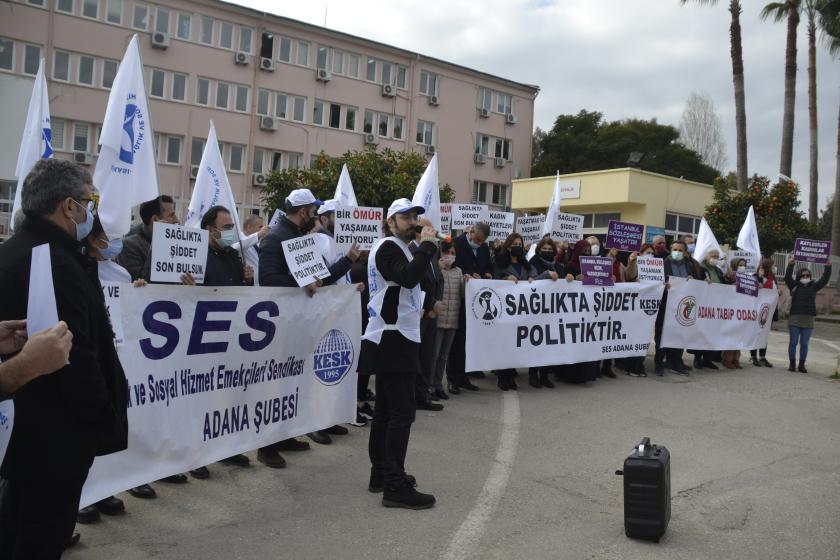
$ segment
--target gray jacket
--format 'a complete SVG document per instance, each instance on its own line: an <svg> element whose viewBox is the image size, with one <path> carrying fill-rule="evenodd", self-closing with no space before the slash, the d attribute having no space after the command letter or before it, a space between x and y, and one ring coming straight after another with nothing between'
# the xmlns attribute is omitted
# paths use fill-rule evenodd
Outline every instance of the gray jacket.
<svg viewBox="0 0 840 560"><path fill-rule="evenodd" d="M123 241L123 248L116 260L117 263L125 268L131 276L132 281L142 277L143 268L151 248L152 232L151 227L144 225L137 233L128 235Z"/></svg>

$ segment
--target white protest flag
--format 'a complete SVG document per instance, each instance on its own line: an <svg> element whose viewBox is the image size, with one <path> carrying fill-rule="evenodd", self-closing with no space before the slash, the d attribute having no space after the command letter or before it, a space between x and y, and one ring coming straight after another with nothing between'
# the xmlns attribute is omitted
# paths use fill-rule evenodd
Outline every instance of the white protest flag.
<svg viewBox="0 0 840 560"><path fill-rule="evenodd" d="M428 219L436 230L440 231L441 227L441 219L440 200L438 178L438 171L437 154L435 154L429 163L420 180L413 195L412 204L418 206L425 208L424 218Z"/></svg>
<svg viewBox="0 0 840 560"><path fill-rule="evenodd" d="M702 261L709 250L717 250L722 257L723 252L712 231L705 218L706 217L701 218L701 222L695 244L694 257L698 262Z"/></svg>
<svg viewBox="0 0 840 560"><path fill-rule="evenodd" d="M219 147L214 125L211 120L210 128L189 205L184 225L188 227L199 228L201 219L207 210L213 206L220 205L228 209L232 216L238 237L243 237L235 202L226 173L222 156Z"/></svg>
<svg viewBox="0 0 840 560"><path fill-rule="evenodd" d="M100 200L98 214L106 234L111 239L123 236L130 228L131 208L159 196L159 185L154 146L154 136L143 76L143 67L138 44L138 36L134 34L121 62L112 86L101 131L99 155L93 178L94 184L100 193Z"/></svg>
<svg viewBox="0 0 840 560"><path fill-rule="evenodd" d="M751 252L759 258L761 258L761 252L760 248L757 228L753 206L751 205L744 223L739 233L737 240L737 245L740 249Z"/></svg>
<svg viewBox="0 0 840 560"><path fill-rule="evenodd" d="M24 181L28 173L39 159L52 157L53 151L52 147L48 92L44 71L44 59L42 58L37 72L29 105L16 166L17 187L15 193L12 212L12 227L14 222L14 216L21 207L21 194Z"/></svg>
<svg viewBox="0 0 840 560"><path fill-rule="evenodd" d="M541 232L541 237L550 234L554 231L555 223L557 219L557 215L560 211L561 195L561 189L559 171L557 171L553 193ZM536 249L536 242L530 246L526 259L530 261L534 257Z"/></svg>
<svg viewBox="0 0 840 560"><path fill-rule="evenodd" d="M342 168L334 196L337 206L352 207L358 206L358 204L348 170L345 163Z"/></svg>

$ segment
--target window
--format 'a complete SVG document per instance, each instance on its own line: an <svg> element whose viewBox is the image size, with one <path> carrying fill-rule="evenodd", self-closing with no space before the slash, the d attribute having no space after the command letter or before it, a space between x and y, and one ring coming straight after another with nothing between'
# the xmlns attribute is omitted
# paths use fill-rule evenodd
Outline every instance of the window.
<svg viewBox="0 0 840 560"><path fill-rule="evenodd" d="M257 109L257 115L267 116L269 113L269 101L270 93L268 90L260 89L258 90Z"/></svg>
<svg viewBox="0 0 840 560"><path fill-rule="evenodd" d="M477 134L476 137L475 153L487 156L489 156L489 137L485 135L481 134Z"/></svg>
<svg viewBox="0 0 840 560"><path fill-rule="evenodd" d="M253 29L246 27L240 27L239 44L239 50L248 53L252 53L252 45Z"/></svg>
<svg viewBox="0 0 840 560"><path fill-rule="evenodd" d="M108 89L112 87L119 65L118 61L112 60L103 60L102 77L102 87Z"/></svg>
<svg viewBox="0 0 840 560"><path fill-rule="evenodd" d="M79 57L78 64L78 82L87 85L94 85L94 66L95 58L83 55Z"/></svg>
<svg viewBox="0 0 840 560"><path fill-rule="evenodd" d="M279 118L286 119L287 115L287 97L285 94L277 93L275 96L275 116Z"/></svg>
<svg viewBox="0 0 840 560"><path fill-rule="evenodd" d="M154 68L151 72L151 80L150 95L153 97L164 98L165 72Z"/></svg>
<svg viewBox="0 0 840 560"><path fill-rule="evenodd" d="M481 87L479 90L478 109L485 109L490 112L492 105L492 92L490 89Z"/></svg>
<svg viewBox="0 0 840 560"><path fill-rule="evenodd" d="M381 66L381 83L391 85L392 83L391 77L391 73L392 65L389 63L385 63L383 62Z"/></svg>
<svg viewBox="0 0 840 560"><path fill-rule="evenodd" d="M485 202L486 198L487 183L481 181L477 181L474 183L473 196L473 202Z"/></svg>
<svg viewBox="0 0 840 560"><path fill-rule="evenodd" d="M229 84L222 82L217 82L216 90L216 94L215 105L218 108L227 109L229 104Z"/></svg>
<svg viewBox="0 0 840 560"><path fill-rule="evenodd" d="M298 42L297 59L297 64L303 66L308 66L309 44L308 42L300 41Z"/></svg>
<svg viewBox="0 0 840 560"><path fill-rule="evenodd" d="M324 103L321 101L316 100L314 104L313 115L313 124L322 125L323 121Z"/></svg>
<svg viewBox="0 0 840 560"><path fill-rule="evenodd" d="M257 173L263 173L264 169L264 160L265 150L261 148L254 147L254 154L252 172Z"/></svg>
<svg viewBox="0 0 840 560"><path fill-rule="evenodd" d="M41 52L40 46L29 44L24 44L24 66L23 71L25 74L36 75L40 64Z"/></svg>
<svg viewBox="0 0 840 560"><path fill-rule="evenodd" d="M95 19L98 17L98 0L83 0L82 11L82 15L85 17Z"/></svg>
<svg viewBox="0 0 840 560"><path fill-rule="evenodd" d="M377 132L379 136L384 137L388 137L389 119L389 115L380 113L378 116L378 128Z"/></svg>
<svg viewBox="0 0 840 560"><path fill-rule="evenodd" d="M416 140L418 144L428 145L432 145L433 123L425 121L418 120Z"/></svg>
<svg viewBox="0 0 840 560"><path fill-rule="evenodd" d="M0 69L11 71L14 69L14 48L15 44L13 40L0 37Z"/></svg>
<svg viewBox="0 0 840 560"><path fill-rule="evenodd" d="M181 161L181 154L182 138L177 136L166 136L166 150L165 163L169 164L180 165Z"/></svg>
<svg viewBox="0 0 840 560"><path fill-rule="evenodd" d="M372 111L366 110L364 115L363 132L366 133L373 133L373 128L374 114Z"/></svg>
<svg viewBox="0 0 840 560"><path fill-rule="evenodd" d="M209 105L209 80L202 78L198 78L197 85L196 99L196 103L200 105Z"/></svg>
<svg viewBox="0 0 840 560"><path fill-rule="evenodd" d="M187 75L179 73L174 73L172 76L172 88L171 97L173 100L184 101L186 100L186 87Z"/></svg>
<svg viewBox="0 0 840 560"><path fill-rule="evenodd" d="M278 171L282 170L282 152L273 152L272 155L271 170Z"/></svg>
<svg viewBox="0 0 840 560"><path fill-rule="evenodd" d="M101 139L102 125L94 125L93 127L95 139L93 143L92 149L92 153L99 154L99 151L101 143Z"/></svg>
<svg viewBox="0 0 840 560"><path fill-rule="evenodd" d="M74 11L74 0L58 0L56 4L56 10L62 12L72 14Z"/></svg>
<svg viewBox="0 0 840 560"><path fill-rule="evenodd" d="M348 54L347 75L353 78L358 78L359 74L359 56L354 54Z"/></svg>
<svg viewBox="0 0 840 560"><path fill-rule="evenodd" d="M177 35L179 39L189 40L191 39L192 25L192 14L179 12L177 18Z"/></svg>
<svg viewBox="0 0 840 560"><path fill-rule="evenodd" d="M51 143L54 150L63 150L65 147L64 139L65 135L65 121L59 119L51 118L50 124L51 132Z"/></svg>
<svg viewBox="0 0 840 560"><path fill-rule="evenodd" d="M208 45L212 45L213 41L213 20L211 17L202 15L200 18L200 35L199 39L201 43Z"/></svg>
<svg viewBox="0 0 840 560"><path fill-rule="evenodd" d="M148 6L138 2L134 2L133 9L132 28L143 30L148 30Z"/></svg>
<svg viewBox="0 0 840 560"><path fill-rule="evenodd" d="M44 7L45 5L45 0L27 0L27 3L33 5Z"/></svg>
<svg viewBox="0 0 840 560"><path fill-rule="evenodd" d="M507 196L508 186L501 184L493 184L492 193L492 197L490 201L491 204L503 206L507 206Z"/></svg>
<svg viewBox="0 0 840 560"><path fill-rule="evenodd" d="M495 139L495 146L494 157L498 158L501 157L506 160L510 160L510 140L504 139Z"/></svg>
<svg viewBox="0 0 840 560"><path fill-rule="evenodd" d="M400 89L406 89L407 85L407 68L404 66L398 66L397 69L396 87Z"/></svg>
<svg viewBox="0 0 840 560"><path fill-rule="evenodd" d="M291 50L292 44L290 39L285 37L281 37L278 55L278 59L283 62L287 63L291 62Z"/></svg>
<svg viewBox="0 0 840 560"><path fill-rule="evenodd" d="M260 56L263 58L273 58L274 40L274 35L270 33L263 32L261 36L261 41Z"/></svg>
<svg viewBox="0 0 840 560"><path fill-rule="evenodd" d="M205 143L205 139L196 138L192 139L191 147L190 164L193 165L200 165L201 160L203 153Z"/></svg>
<svg viewBox="0 0 840 560"><path fill-rule="evenodd" d="M347 130L355 131L356 129L357 108L351 107L347 107L345 117L345 124L344 128Z"/></svg>
<svg viewBox="0 0 840 560"><path fill-rule="evenodd" d="M376 61L374 58L368 57L366 65L366 80L374 82L376 81Z"/></svg>
<svg viewBox="0 0 840 560"><path fill-rule="evenodd" d="M70 54L64 51L54 50L53 69L53 79L64 81L69 81L69 68Z"/></svg>
<svg viewBox="0 0 840 560"><path fill-rule="evenodd" d="M621 213L597 213L593 215L593 227L598 228L607 228L610 221L617 221L621 219Z"/></svg>
<svg viewBox="0 0 840 560"><path fill-rule="evenodd" d="M158 6L156 11L155 24L155 31L168 34L169 33L170 19L170 14L169 9L164 7Z"/></svg>
<svg viewBox="0 0 840 560"><path fill-rule="evenodd" d="M89 152L89 141L88 137L89 133L89 125L84 123L74 123L73 140L73 150L80 152Z"/></svg>
<svg viewBox="0 0 840 560"><path fill-rule="evenodd" d="M336 74L343 74L343 69L344 53L339 50L333 50L332 57L332 72Z"/></svg>
<svg viewBox="0 0 840 560"><path fill-rule="evenodd" d="M316 64L316 68L321 69L327 69L328 47L318 45Z"/></svg>
<svg viewBox="0 0 840 560"><path fill-rule="evenodd" d="M338 129L341 125L341 105L332 103L330 105L329 121L328 125L332 128Z"/></svg>
<svg viewBox="0 0 840 560"><path fill-rule="evenodd" d="M113 23L121 26L123 4L123 0L107 0L107 9L106 18L109 23Z"/></svg>
<svg viewBox="0 0 840 560"><path fill-rule="evenodd" d="M233 26L231 23L222 21L220 24L220 31L219 46L226 49L232 49L233 41Z"/></svg>
<svg viewBox="0 0 840 560"><path fill-rule="evenodd" d="M242 172L245 158L245 146L236 144L231 144L230 147L229 170L232 172Z"/></svg>
<svg viewBox="0 0 840 560"><path fill-rule="evenodd" d="M394 139L403 140L404 138L404 118L400 116L395 116L393 128L392 135Z"/></svg>
<svg viewBox="0 0 840 560"><path fill-rule="evenodd" d="M249 87L245 86L237 85L236 88L235 106L235 110L241 112L248 112L248 107Z"/></svg>
<svg viewBox="0 0 840 560"><path fill-rule="evenodd" d="M296 153L290 153L287 155L288 163L288 169L297 169L301 167L302 154Z"/></svg>
<svg viewBox="0 0 840 560"><path fill-rule="evenodd" d="M511 96L503 93L497 92L497 105L496 112L503 114L510 114L512 106L511 105Z"/></svg>
<svg viewBox="0 0 840 560"><path fill-rule="evenodd" d="M425 71L421 71L420 76L420 83L419 87L420 93L428 96L437 95L437 85L438 75Z"/></svg>
<svg viewBox="0 0 840 560"><path fill-rule="evenodd" d="M302 97L294 97L294 108L293 119L294 121L303 122L305 113L305 106L306 98Z"/></svg>

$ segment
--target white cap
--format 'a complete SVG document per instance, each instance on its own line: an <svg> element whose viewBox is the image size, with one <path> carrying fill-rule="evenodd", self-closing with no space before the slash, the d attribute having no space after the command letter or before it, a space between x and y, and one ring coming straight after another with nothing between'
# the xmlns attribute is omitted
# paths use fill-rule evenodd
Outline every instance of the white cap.
<svg viewBox="0 0 840 560"><path fill-rule="evenodd" d="M388 209L387 218L391 218L395 213L405 213L415 211L419 215L425 213L425 207L414 205L410 199L402 198L394 201Z"/></svg>
<svg viewBox="0 0 840 560"><path fill-rule="evenodd" d="M310 190L305 188L303 189L296 189L290 192L286 199L287 204L292 207L299 207L312 204L320 206L322 202L314 196Z"/></svg>
<svg viewBox="0 0 840 560"><path fill-rule="evenodd" d="M319 208L317 213L319 216L331 212L335 212L337 205L337 201L334 199L329 199L324 201Z"/></svg>

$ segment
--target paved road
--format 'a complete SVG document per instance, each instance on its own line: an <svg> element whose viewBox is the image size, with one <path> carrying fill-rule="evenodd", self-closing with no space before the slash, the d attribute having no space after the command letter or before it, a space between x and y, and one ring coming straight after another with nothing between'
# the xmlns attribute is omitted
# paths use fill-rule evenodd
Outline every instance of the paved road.
<svg viewBox="0 0 840 560"><path fill-rule="evenodd" d="M695 559L835 559L840 557L840 383L827 378L837 365L840 343L835 335L827 343L813 340L808 375L789 373L782 367L694 373L689 377L603 379L584 387L563 385L553 390L524 387L516 394L498 392L488 378L479 392L453 397L441 413L418 413L407 462L425 490L435 493L439 503L435 509L417 512L382 508L377 495L367 493L367 428L353 428L350 435L308 452L286 455L290 468L277 471L259 465L245 469L213 464L211 479L178 486L155 484L160 498L146 502L124 495L128 512L81 529L83 542L64 557L71 560L92 559L408 558ZM672 452L673 516L667 534L659 544L631 541L623 533L621 479L613 475L632 446L645 434ZM786 334L773 332L768 357L780 367L786 361Z"/></svg>

